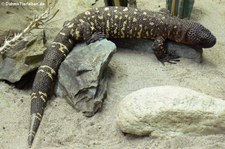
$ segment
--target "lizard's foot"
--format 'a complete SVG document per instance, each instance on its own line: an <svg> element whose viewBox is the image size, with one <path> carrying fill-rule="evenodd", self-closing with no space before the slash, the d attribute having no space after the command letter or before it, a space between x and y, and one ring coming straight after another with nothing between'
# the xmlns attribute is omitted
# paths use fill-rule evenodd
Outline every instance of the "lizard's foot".
<svg viewBox="0 0 225 149"><path fill-rule="evenodd" d="M97 41L99 41L106 38L105 34L101 32L94 32L91 37L91 38L86 41L86 43L87 45L91 43L93 43Z"/></svg>
<svg viewBox="0 0 225 149"><path fill-rule="evenodd" d="M166 65L163 63L167 62L171 64L175 64L180 61L179 58L181 57L177 56L174 52L170 52L172 53L169 53L164 57L158 60L164 65Z"/></svg>

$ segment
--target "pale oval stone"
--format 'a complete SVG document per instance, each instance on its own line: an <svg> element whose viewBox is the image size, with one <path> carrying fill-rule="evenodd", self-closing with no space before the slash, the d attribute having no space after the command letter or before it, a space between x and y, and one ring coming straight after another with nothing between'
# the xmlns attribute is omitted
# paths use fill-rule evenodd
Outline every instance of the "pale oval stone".
<svg viewBox="0 0 225 149"><path fill-rule="evenodd" d="M166 138L185 134L188 135L198 135L221 134L225 134L225 101L221 99L213 97L188 89L180 87L168 86L161 86L157 87L145 88L134 92L124 98L119 105L119 108L117 116L117 122L120 129L125 133L137 135L149 135L153 137L166 137Z"/></svg>

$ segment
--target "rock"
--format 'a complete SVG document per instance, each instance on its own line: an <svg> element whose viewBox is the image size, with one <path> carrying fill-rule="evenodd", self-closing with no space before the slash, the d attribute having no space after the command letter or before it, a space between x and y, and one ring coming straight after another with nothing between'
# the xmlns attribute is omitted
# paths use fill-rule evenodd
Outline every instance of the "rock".
<svg viewBox="0 0 225 149"><path fill-rule="evenodd" d="M164 138L182 135L200 135L221 134L225 134L225 101L221 99L213 97L188 89L180 87L168 86L161 86L157 87L145 88L134 92L126 96L120 103L117 117L117 121L118 125L122 132L141 136L148 135L155 137L160 137Z"/></svg>
<svg viewBox="0 0 225 149"><path fill-rule="evenodd" d="M6 55L2 56L2 58L0 61L0 80L5 80L14 83L20 80L24 75L40 66L42 60L44 56L43 52L45 48L42 42L42 38L40 34L35 36L38 36L36 37L30 36L25 38L19 42L13 48L9 49Z"/></svg>
<svg viewBox="0 0 225 149"><path fill-rule="evenodd" d="M96 0L90 0L86 1L83 1L89 4L90 5L94 5L96 2Z"/></svg>
<svg viewBox="0 0 225 149"><path fill-rule="evenodd" d="M112 55L116 52L116 48L115 44L105 39L104 40L98 41L87 46L85 43L76 45L75 47L60 66L58 74L58 81L56 85L56 95L63 98L66 98L67 102L73 106L77 110L83 112L85 116L93 116L102 106L103 101L106 96L107 88L107 82L106 71L108 64L111 59Z"/></svg>
<svg viewBox="0 0 225 149"><path fill-rule="evenodd" d="M152 53L153 53L152 46L153 40L143 39L111 39L117 46L119 48L123 48L130 49L138 51L146 51ZM201 50L197 50L185 45L172 42L168 42L168 51L171 52L175 52L175 54L181 57L191 59L198 63L201 63L202 61L202 55L203 51Z"/></svg>

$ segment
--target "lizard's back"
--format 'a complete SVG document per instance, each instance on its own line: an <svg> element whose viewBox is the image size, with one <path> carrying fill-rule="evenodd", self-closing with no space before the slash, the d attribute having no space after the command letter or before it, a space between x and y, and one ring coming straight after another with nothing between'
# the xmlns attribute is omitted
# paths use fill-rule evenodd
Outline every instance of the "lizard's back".
<svg viewBox="0 0 225 149"><path fill-rule="evenodd" d="M146 10L139 10L134 8L122 7L102 7L100 8L96 8L85 12L79 15L75 18L75 21L81 23L86 22L90 24L92 31L93 32L98 31L104 33L107 37L112 38L146 38L155 39L155 37L159 34L164 34L164 36L167 36L166 32L168 28L171 24L173 20L171 20L172 18L168 15L162 12L161 13L157 12L154 12Z"/></svg>

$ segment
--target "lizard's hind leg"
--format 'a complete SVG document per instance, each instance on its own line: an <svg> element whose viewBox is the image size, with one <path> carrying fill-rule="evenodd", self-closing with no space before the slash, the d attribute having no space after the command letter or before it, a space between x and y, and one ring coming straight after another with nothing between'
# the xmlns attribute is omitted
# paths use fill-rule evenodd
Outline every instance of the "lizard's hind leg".
<svg viewBox="0 0 225 149"><path fill-rule="evenodd" d="M83 39L86 43L87 44L93 43L95 42L106 38L106 35L102 32L98 31L94 29L92 29L91 25L89 23L85 22L84 23L83 22L81 26L82 30Z"/></svg>
<svg viewBox="0 0 225 149"><path fill-rule="evenodd" d="M106 35L104 33L97 31L96 32L95 31L87 41L86 39L86 44L95 43L93 42L99 41L106 38Z"/></svg>

